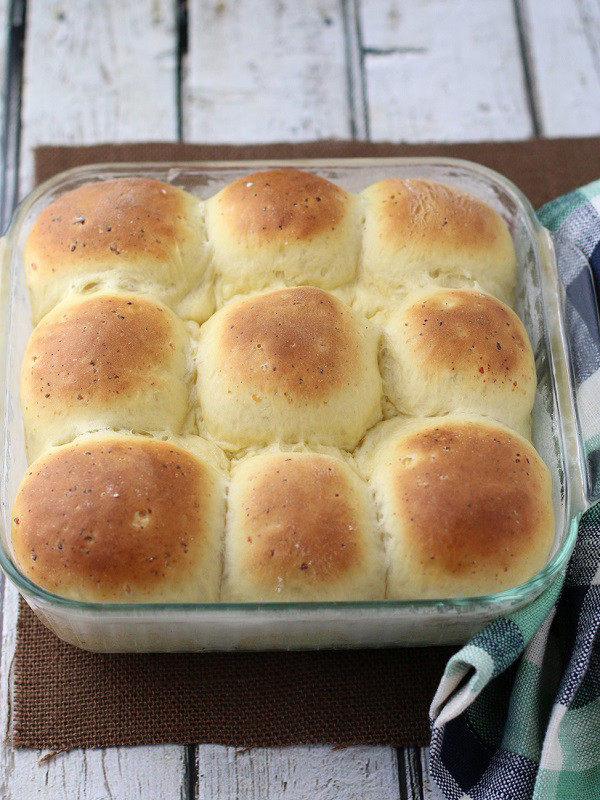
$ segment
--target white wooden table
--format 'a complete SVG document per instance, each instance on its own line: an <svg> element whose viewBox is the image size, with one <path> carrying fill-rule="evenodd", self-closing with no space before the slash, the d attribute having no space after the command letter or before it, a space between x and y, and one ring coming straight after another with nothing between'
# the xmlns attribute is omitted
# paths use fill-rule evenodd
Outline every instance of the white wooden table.
<svg viewBox="0 0 600 800"><path fill-rule="evenodd" d="M17 178L21 196L32 188L33 148L39 144L166 140L228 143L305 140L330 137L419 142L600 135L600 0L245 0L31 0L0 0L0 15L7 33L2 48L13 42L12 86L22 97L20 117L12 109L2 172L7 187ZM320 746L240 750L219 746L163 746L68 752L42 762L43 752L14 750L8 741L0 743L0 799L94 800L231 799L397 800L401 798L440 798L427 775L427 750L361 746L340 750ZM14 589L7 587L4 592L0 687L0 730L10 731L8 714L17 600ZM17 174L15 144L20 144ZM26 26L20 25L25 4Z"/></svg>

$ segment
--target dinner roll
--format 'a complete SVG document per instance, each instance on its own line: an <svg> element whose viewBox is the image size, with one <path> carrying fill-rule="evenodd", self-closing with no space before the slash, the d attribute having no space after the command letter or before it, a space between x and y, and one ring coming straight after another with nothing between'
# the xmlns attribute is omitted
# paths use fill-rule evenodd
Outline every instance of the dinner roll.
<svg viewBox="0 0 600 800"><path fill-rule="evenodd" d="M279 286L309 284L326 289L331 289L353 280L356 272L361 236L359 209L357 198L329 181L314 174L282 168L252 174L236 180L207 201L205 207L207 236L214 253L214 263L222 298L226 300L234 295Z"/></svg>
<svg viewBox="0 0 600 800"><path fill-rule="evenodd" d="M399 308L390 315L384 336L383 359L386 394L401 413L416 416L430 416L450 412L469 412L492 417L514 429L526 437L530 437L531 415L536 389L536 375L533 351L523 324L510 308L491 296L472 289L445 289L435 287L411 292Z"/></svg>
<svg viewBox="0 0 600 800"><path fill-rule="evenodd" d="M384 592L383 550L366 484L348 465L338 458L318 453L268 452L245 460L234 470L229 495L222 600L226 602L267 602L382 599Z"/></svg>
<svg viewBox="0 0 600 800"><path fill-rule="evenodd" d="M351 450L367 429L381 418L381 379L377 362L378 336L365 320L361 320L343 303L323 290L312 287L298 287L269 292L234 302L220 310L201 328L198 355L198 393L203 424L211 436L227 449L238 450L250 445L262 445L272 442L312 442Z"/></svg>
<svg viewBox="0 0 600 800"><path fill-rule="evenodd" d="M545 565L553 542L554 516L549 471L531 444L519 435L500 424L484 418L457 415L429 419L391 420L376 427L364 443L359 460L374 490L388 558L387 595L391 600L482 596L516 587L536 574Z"/></svg>
<svg viewBox="0 0 600 800"><path fill-rule="evenodd" d="M191 355L187 332L183 322L157 299L130 294L99 293L90 295L73 295L53 309L34 330L28 342L22 367L21 392L27 451L30 460L37 457L47 446L68 442L80 433L101 428L122 428L138 431L165 430L181 433L190 411Z"/></svg>
<svg viewBox="0 0 600 800"><path fill-rule="evenodd" d="M112 433L84 435L72 443L47 452L29 467L20 485L13 511L12 542L16 562L28 578L52 593L78 601L119 603L142 602L213 602L218 599L225 506L225 486L218 459L210 445L197 437L165 441Z"/></svg>
<svg viewBox="0 0 600 800"><path fill-rule="evenodd" d="M214 308L211 288L207 271L208 255L203 229L200 202L192 195L168 184L144 178L118 178L84 185L59 197L38 217L26 242L24 254L34 324L70 292L99 287L133 290L154 294L172 306L182 299L185 315L203 322Z"/></svg>
<svg viewBox="0 0 600 800"><path fill-rule="evenodd" d="M535 359L523 324L508 306L515 290L516 256L510 230L493 207L455 187L420 179L389 179L374 184L357 196L316 174L280 167L239 178L205 201L165 183L142 177L98 180L62 195L38 217L25 244L24 257L35 322L22 365L21 391L28 457L33 460L20 485L13 512L12 545L15 564L36 584L67 599L105 603L302 602L441 599L493 594L525 582L546 564L555 535L551 476L527 438L536 387ZM203 198L216 189L198 176L190 178Z"/></svg>
<svg viewBox="0 0 600 800"><path fill-rule="evenodd" d="M365 210L361 282L388 297L391 291L404 287L428 286L431 282L451 286L477 285L511 305L516 278L516 256L513 241L506 225L498 213L484 202L458 189L435 182L412 179L388 179L370 186L362 192Z"/></svg>

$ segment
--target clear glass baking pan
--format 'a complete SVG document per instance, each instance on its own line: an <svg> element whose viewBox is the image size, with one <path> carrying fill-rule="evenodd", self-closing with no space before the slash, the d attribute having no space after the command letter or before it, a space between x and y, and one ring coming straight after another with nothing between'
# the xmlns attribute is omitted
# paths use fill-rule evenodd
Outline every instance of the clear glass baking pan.
<svg viewBox="0 0 600 800"><path fill-rule="evenodd" d="M512 612L532 602L564 568L574 546L579 518L594 498L589 496L585 457L579 433L563 305L564 301L551 237L540 225L528 201L510 181L488 169L466 161L438 158L158 164L126 164L93 166L70 170L39 186L20 206L6 235L0 296L0 323L3 335L0 364L2 430L0 434L2 451L0 565L40 619L60 637L81 648L99 651L169 651L297 649L461 643L495 617ZM375 182L391 177L410 177L442 181L468 191L493 206L506 221L515 241L519 267L515 308L529 332L536 360L538 387L533 417L533 442L552 473L556 525L555 538L549 562L541 572L515 589L484 597L443 599L434 601L331 602L271 604L103 604L78 602L57 597L32 584L14 564L10 548L11 511L18 486L27 465L18 389L22 356L32 325L23 267L23 245L35 218L56 197L89 181L129 175L142 175L168 182L205 199L236 178L254 171L283 165L314 171L355 193Z"/></svg>

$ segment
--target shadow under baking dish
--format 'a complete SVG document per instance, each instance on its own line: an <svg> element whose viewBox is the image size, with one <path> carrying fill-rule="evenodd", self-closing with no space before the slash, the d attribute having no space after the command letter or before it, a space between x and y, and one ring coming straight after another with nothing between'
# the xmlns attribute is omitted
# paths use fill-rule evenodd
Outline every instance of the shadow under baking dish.
<svg viewBox="0 0 600 800"><path fill-rule="evenodd" d="M567 563L575 543L579 519L588 504L585 495L585 460L580 440L562 306L562 299L553 247L548 233L540 226L528 201L512 183L487 168L461 160L428 158L265 162L105 165L68 170L39 187L21 205L6 236L0 306L4 342L0 355L0 377L2 393L2 467L0 499L2 505L0 565L44 624L64 640L85 649L110 652L301 649L449 644L461 643L491 620L528 605L550 584ZM31 330L29 303L22 264L24 241L36 217L55 197L94 179L138 175L172 183L204 199L239 177L260 169L286 165L311 170L355 193L370 184L391 177L409 177L446 182L479 197L501 213L513 235L519 267L515 307L528 332L535 356L538 386L533 415L533 442L552 474L556 531L549 562L537 575L517 588L482 597L407 601L222 604L116 604L86 603L58 597L33 584L12 562L9 538L11 511L19 483L27 467L18 390L22 355Z"/></svg>

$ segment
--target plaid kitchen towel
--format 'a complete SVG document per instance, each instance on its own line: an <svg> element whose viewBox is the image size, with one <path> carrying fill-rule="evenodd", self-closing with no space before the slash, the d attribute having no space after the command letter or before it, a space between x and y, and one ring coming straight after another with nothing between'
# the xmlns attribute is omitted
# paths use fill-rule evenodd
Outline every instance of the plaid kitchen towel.
<svg viewBox="0 0 600 800"><path fill-rule="evenodd" d="M430 710L432 732L429 769L447 799L457 800L600 800L600 542L600 504L583 515L576 546L567 570L530 606L509 617L498 619L478 634L449 661ZM588 496L600 497L600 338L596 300L600 283L600 180L544 206L538 214L542 223L552 231L565 293L565 305L576 385L581 431L588 463Z"/></svg>

